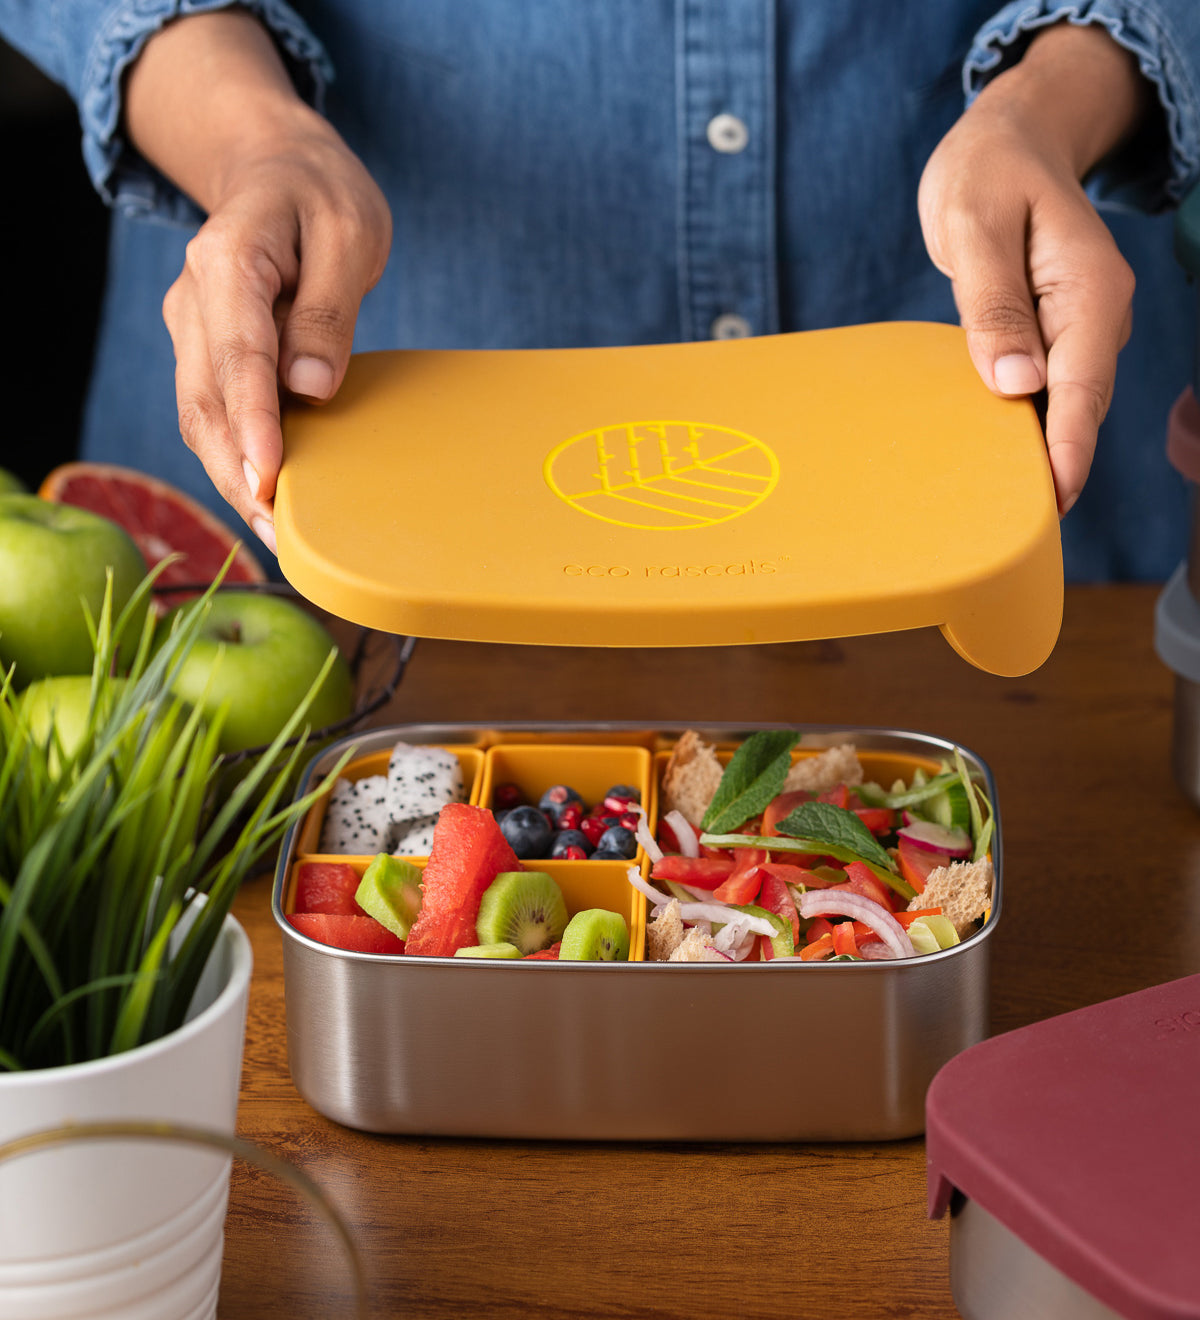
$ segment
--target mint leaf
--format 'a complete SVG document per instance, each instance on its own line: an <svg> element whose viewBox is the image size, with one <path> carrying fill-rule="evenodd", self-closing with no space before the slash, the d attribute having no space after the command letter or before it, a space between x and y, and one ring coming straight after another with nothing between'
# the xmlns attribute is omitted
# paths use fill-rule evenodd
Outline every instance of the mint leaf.
<svg viewBox="0 0 1200 1320"><path fill-rule="evenodd" d="M875 837L852 810L827 803L811 801L799 804L775 827L783 834L821 842L852 851L861 858L892 871L894 867L891 859Z"/></svg>
<svg viewBox="0 0 1200 1320"><path fill-rule="evenodd" d="M782 789L791 763L790 752L800 737L797 732L789 730L760 730L745 740L736 751L727 766L702 821L702 829L714 832L729 832L761 812Z"/></svg>

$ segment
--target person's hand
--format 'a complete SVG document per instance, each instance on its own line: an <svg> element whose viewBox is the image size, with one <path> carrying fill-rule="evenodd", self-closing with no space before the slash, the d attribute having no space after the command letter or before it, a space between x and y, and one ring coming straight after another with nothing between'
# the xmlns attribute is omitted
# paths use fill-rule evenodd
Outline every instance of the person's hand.
<svg viewBox="0 0 1200 1320"><path fill-rule="evenodd" d="M1059 26L1048 29L1032 43L1023 60L988 84L936 149L923 174L917 199L923 231L932 262L950 278L972 359L984 382L1002 396L1030 395L1046 387L1046 440L1059 510L1064 515L1078 497L1090 469L1100 424L1112 398L1118 353L1131 332L1133 275L1079 183L1092 167L1136 128L1146 110L1144 85L1131 58L1102 28Z"/></svg>
<svg viewBox="0 0 1200 1320"><path fill-rule="evenodd" d="M176 355L176 390L182 438L199 457L217 489L274 552L272 503L282 451L278 381L295 394L325 402L336 392L347 368L360 300L381 276L390 244L390 219L385 201L362 166L321 119L312 114L311 131L274 144L270 156L241 158L221 199L187 249L186 267L164 297L163 312Z"/></svg>
<svg viewBox="0 0 1200 1320"><path fill-rule="evenodd" d="M274 552L272 504L282 451L279 387L321 402L335 393L346 372L360 300L382 275L391 242L391 220L385 200L364 167L327 122L299 100L265 31L246 14L226 11L179 20L149 43L127 88L127 120L138 147L208 210L208 219L188 246L185 267L164 298L163 312L176 355L176 389L182 438L199 457L217 489ZM182 69L216 97L213 115L176 105L182 120L171 120L171 99L180 94L172 75Z"/></svg>

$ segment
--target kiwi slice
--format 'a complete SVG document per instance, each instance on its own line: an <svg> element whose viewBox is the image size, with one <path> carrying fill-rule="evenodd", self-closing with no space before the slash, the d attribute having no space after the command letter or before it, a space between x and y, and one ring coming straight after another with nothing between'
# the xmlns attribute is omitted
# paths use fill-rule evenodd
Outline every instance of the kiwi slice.
<svg viewBox="0 0 1200 1320"><path fill-rule="evenodd" d="M627 924L621 915L606 909L587 909L576 914L567 924L562 936L559 961L581 960L596 961L627 961L629 950L629 934Z"/></svg>
<svg viewBox="0 0 1200 1320"><path fill-rule="evenodd" d="M407 940L412 925L422 905L421 871L410 862L384 853L376 855L365 871L355 896L358 906L403 940Z"/></svg>
<svg viewBox="0 0 1200 1320"><path fill-rule="evenodd" d="M460 947L454 952L454 957L493 959L519 959L522 955L519 949L511 943L501 942L472 946Z"/></svg>
<svg viewBox="0 0 1200 1320"><path fill-rule="evenodd" d="M500 872L482 895L476 923L476 933L481 945L508 943L514 945L522 955L537 952L550 946L561 937L569 919L561 889L548 873L537 871Z"/></svg>

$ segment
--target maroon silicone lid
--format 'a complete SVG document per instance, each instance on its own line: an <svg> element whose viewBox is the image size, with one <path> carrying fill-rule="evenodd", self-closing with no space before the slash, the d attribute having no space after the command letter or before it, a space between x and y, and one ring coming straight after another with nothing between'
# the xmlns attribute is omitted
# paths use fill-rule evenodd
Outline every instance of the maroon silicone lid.
<svg viewBox="0 0 1200 1320"><path fill-rule="evenodd" d="M980 1205L1050 1264L1128 1320L1174 1320L1200 1316L1200 974L1047 1020L982 1042L952 1060L937 1073L926 1098L929 1213L936 1218L946 1210L954 1188Z"/></svg>

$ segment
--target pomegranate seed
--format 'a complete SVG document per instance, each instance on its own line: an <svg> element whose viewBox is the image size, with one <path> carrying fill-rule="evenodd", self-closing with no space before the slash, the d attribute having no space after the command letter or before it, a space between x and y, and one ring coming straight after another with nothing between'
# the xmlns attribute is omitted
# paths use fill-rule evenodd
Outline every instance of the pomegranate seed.
<svg viewBox="0 0 1200 1320"><path fill-rule="evenodd" d="M525 796L517 784L510 782L505 782L496 786L493 792L493 806L495 810L510 809L526 802Z"/></svg>

